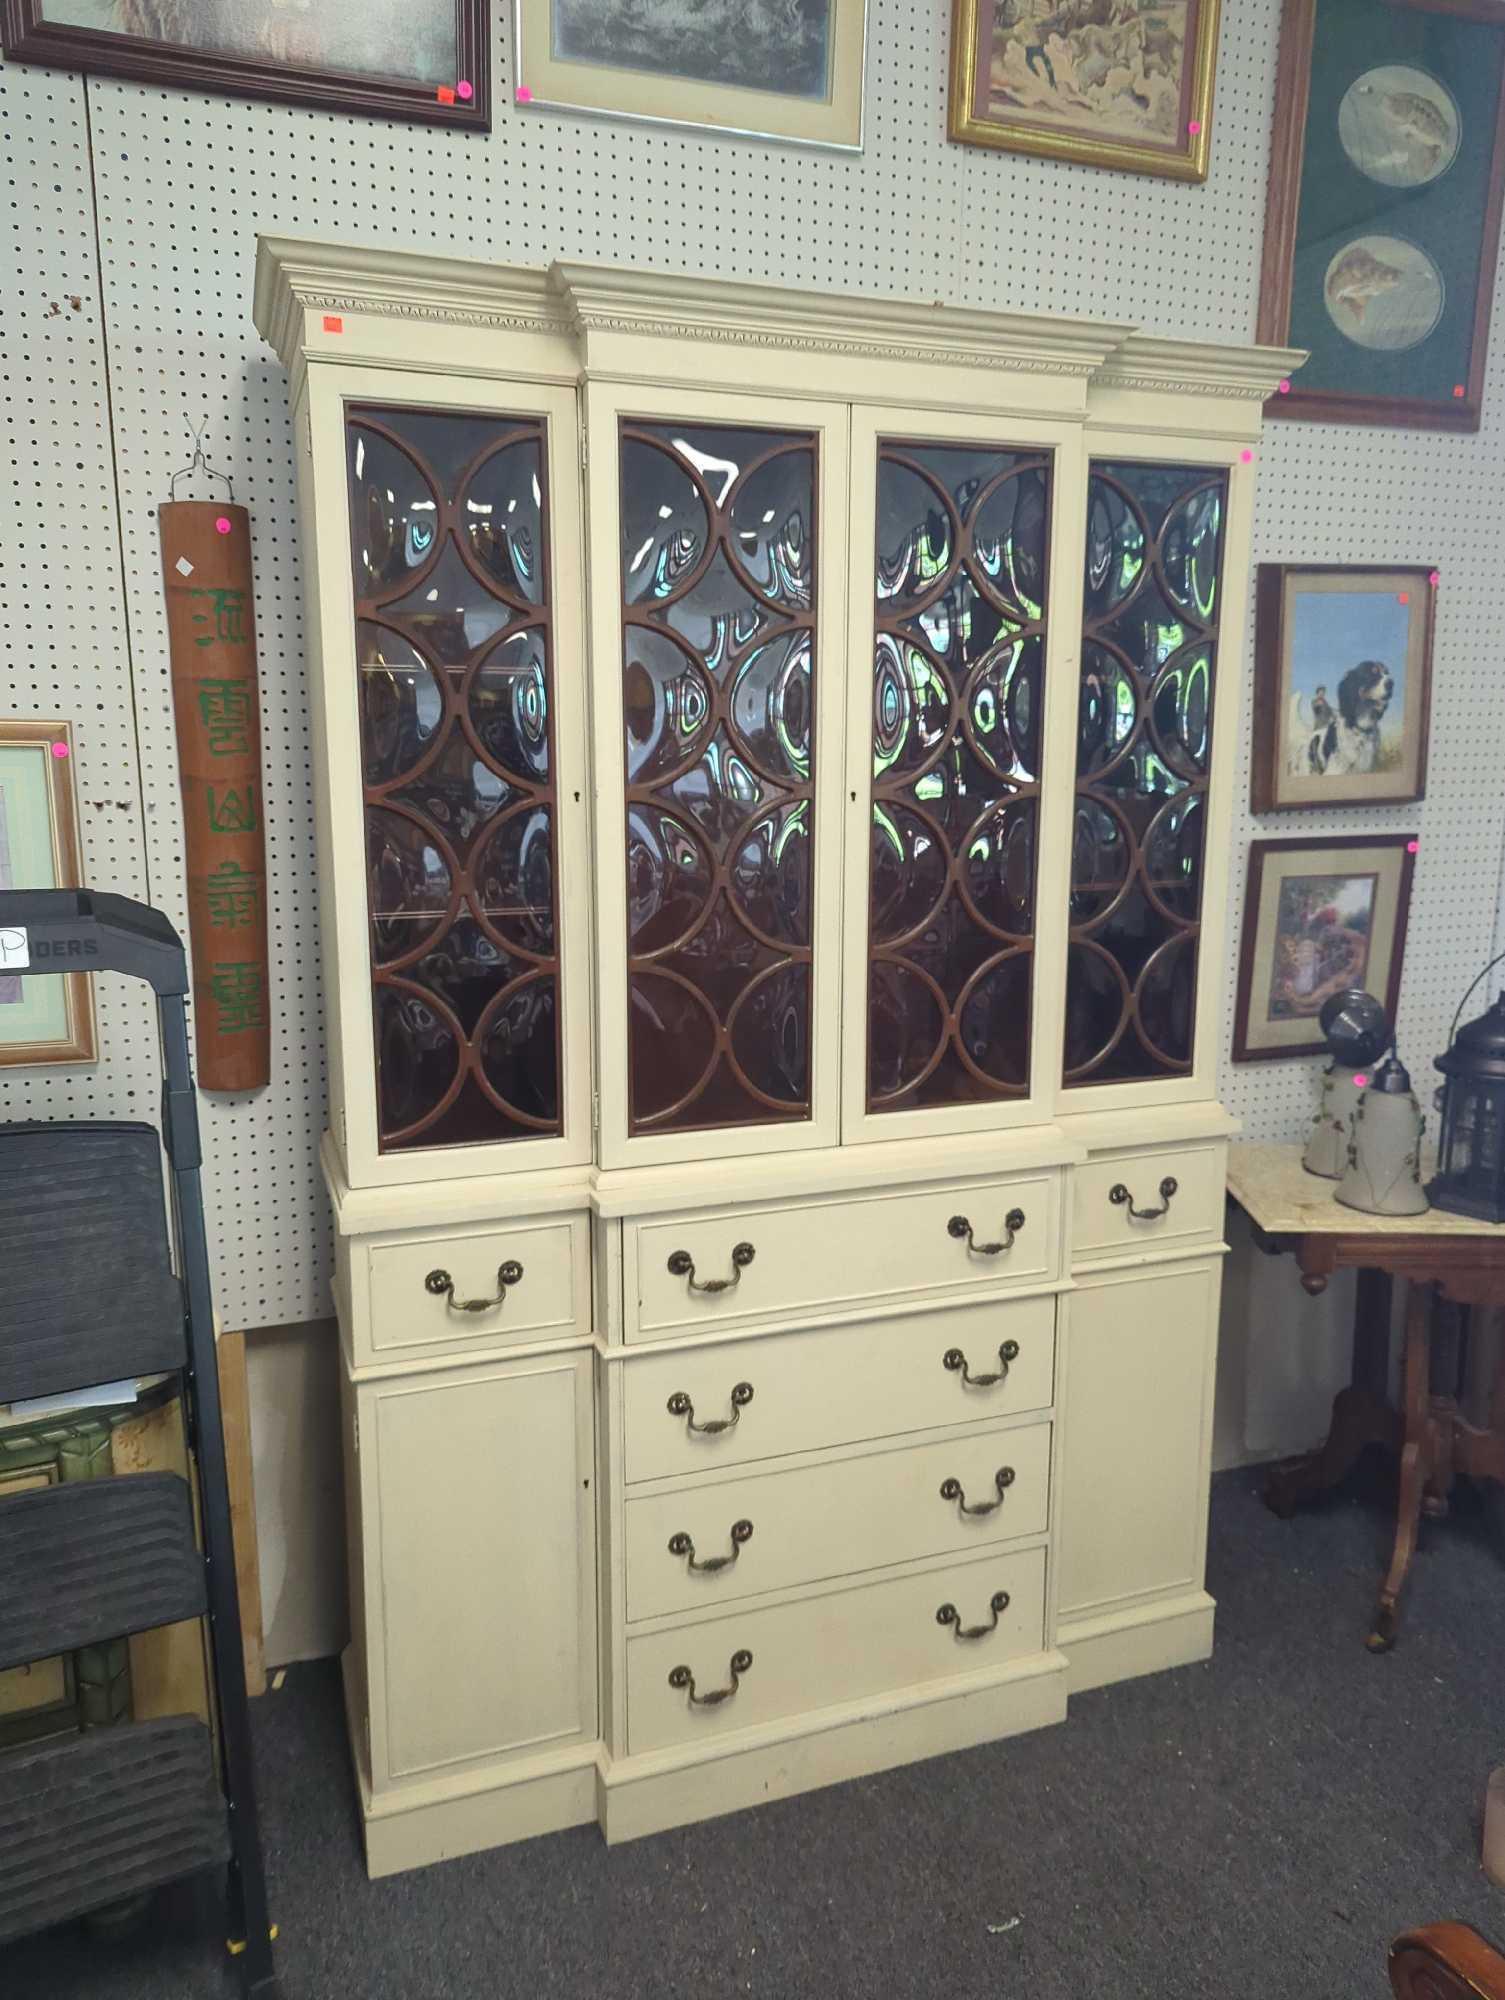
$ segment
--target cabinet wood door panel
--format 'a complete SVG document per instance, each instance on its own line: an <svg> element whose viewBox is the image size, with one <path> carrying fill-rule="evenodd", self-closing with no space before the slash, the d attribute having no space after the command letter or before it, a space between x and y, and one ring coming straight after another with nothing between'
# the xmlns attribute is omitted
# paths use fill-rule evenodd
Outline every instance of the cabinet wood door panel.
<svg viewBox="0 0 1505 2000"><path fill-rule="evenodd" d="M662 1477L1023 1412L1048 1406L1053 1382L1055 1298L1046 1297L969 1306L845 1327L810 1330L629 1358L624 1362L625 1466L628 1481ZM691 1423L729 1425L716 1431L691 1430Z"/></svg>
<svg viewBox="0 0 1505 2000"><path fill-rule="evenodd" d="M627 1612L632 1621L694 1609L827 1578L860 1573L926 1557L943 1558L999 1542L1042 1534L1048 1522L1051 1428L1047 1422L854 1456L797 1469L756 1471L663 1494L632 1497L626 1505ZM717 1570L691 1567L730 1556L736 1559Z"/></svg>
<svg viewBox="0 0 1505 2000"><path fill-rule="evenodd" d="M1216 1337L1220 1259L1146 1275L1118 1273L1113 1280L1087 1281L1069 1296L1061 1402L1061 1497L1057 1515L1058 1601L1063 1616L1201 1583L1206 1534L1213 1365Z"/></svg>

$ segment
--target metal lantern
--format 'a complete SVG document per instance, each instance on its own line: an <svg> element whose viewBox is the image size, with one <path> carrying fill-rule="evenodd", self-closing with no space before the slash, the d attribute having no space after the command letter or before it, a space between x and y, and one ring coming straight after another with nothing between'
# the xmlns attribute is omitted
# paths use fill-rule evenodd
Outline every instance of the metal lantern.
<svg viewBox="0 0 1505 2000"><path fill-rule="evenodd" d="M1486 1013L1458 1031L1435 1066L1447 1079L1437 1097L1442 1111L1438 1171L1427 1190L1435 1207L1494 1223L1505 1221L1505 997L1503 993Z"/></svg>

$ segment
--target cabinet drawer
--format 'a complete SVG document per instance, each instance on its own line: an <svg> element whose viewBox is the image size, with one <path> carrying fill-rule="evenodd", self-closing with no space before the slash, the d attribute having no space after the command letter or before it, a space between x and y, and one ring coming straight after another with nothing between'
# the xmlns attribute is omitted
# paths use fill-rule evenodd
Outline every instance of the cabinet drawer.
<svg viewBox="0 0 1505 2000"><path fill-rule="evenodd" d="M628 1500L625 1514L627 1618L637 1620L696 1609L793 1586L870 1571L926 1557L941 1559L998 1542L1041 1534L1048 1522L1051 1425L1039 1423L934 1443L888 1447L792 1470L764 1469Z"/></svg>
<svg viewBox="0 0 1505 2000"><path fill-rule="evenodd" d="M427 1355L587 1331L590 1323L589 1233L584 1213L542 1219L519 1226L380 1239L367 1248L368 1302L365 1316L371 1353L385 1357L411 1351ZM361 1313L357 1307L354 1349L360 1358ZM462 1302L489 1301L481 1310L461 1310Z"/></svg>
<svg viewBox="0 0 1505 2000"><path fill-rule="evenodd" d="M797 1602L749 1610L667 1631L627 1638L628 1740L633 1755L686 1744L894 1690L978 1672L1043 1650L1045 1551L1038 1549L971 1559L866 1585L851 1585ZM751 1664L739 1664L735 1694L713 1706L692 1704L689 1676L699 1697L732 1686L732 1661L749 1655ZM937 1613L950 1606L956 1622L940 1622ZM1008 1601L994 1613L994 1601L1004 1592ZM958 1629L981 1634L960 1639Z"/></svg>
<svg viewBox="0 0 1505 2000"><path fill-rule="evenodd" d="M696 1214L629 1225L630 1312L627 1338L647 1339L680 1329L755 1321L796 1310L852 1306L1054 1278L1058 1265L1057 1174L885 1191L877 1194ZM1007 1217L1022 1214L1010 1245ZM720 1291L696 1290L707 1284L724 1284Z"/></svg>
<svg viewBox="0 0 1505 2000"><path fill-rule="evenodd" d="M624 1360L625 1476L630 1483L1044 1408L1052 1401L1055 1299L1047 1296L903 1316L858 1327L836 1327L696 1346ZM725 1424L717 1431L692 1430L692 1424Z"/></svg>
<svg viewBox="0 0 1505 2000"><path fill-rule="evenodd" d="M1220 1142L1178 1148L1097 1156L1073 1172L1073 1255L1130 1250L1220 1236L1223 1222L1226 1146ZM1162 1190L1168 1178L1176 1184L1169 1195Z"/></svg>

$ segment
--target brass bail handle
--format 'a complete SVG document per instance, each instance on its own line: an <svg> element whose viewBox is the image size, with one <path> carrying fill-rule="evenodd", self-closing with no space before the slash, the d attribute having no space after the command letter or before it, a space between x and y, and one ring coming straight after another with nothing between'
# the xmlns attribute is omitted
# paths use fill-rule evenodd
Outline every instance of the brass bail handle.
<svg viewBox="0 0 1505 2000"><path fill-rule="evenodd" d="M684 1416L688 1432L698 1435L714 1436L735 1428L740 1420L742 1409L754 1399L753 1385L744 1381L736 1384L731 1392L731 1414L725 1418L702 1421L696 1421L693 1402L686 1392L676 1391L669 1397L666 1407L671 1416Z"/></svg>
<svg viewBox="0 0 1505 2000"><path fill-rule="evenodd" d="M426 1291L433 1295L445 1297L447 1310L472 1315L487 1312L503 1305L509 1288L519 1283L524 1276L523 1265L515 1260L509 1260L499 1265L497 1273L497 1291L493 1297L463 1300L454 1297L454 1282L450 1274L442 1268L431 1271L424 1280Z"/></svg>
<svg viewBox="0 0 1505 2000"><path fill-rule="evenodd" d="M1166 1176L1159 1183L1160 1206L1154 1207L1140 1207L1136 1205L1128 1187L1122 1183L1117 1183L1110 1189L1109 1198L1114 1205L1127 1206L1129 1217L1143 1221L1157 1220L1168 1212L1171 1202L1178 1190L1178 1182L1173 1176Z"/></svg>
<svg viewBox="0 0 1505 2000"><path fill-rule="evenodd" d="M697 1707L715 1707L730 1699L737 1693L741 1678L753 1665L753 1654L745 1649L740 1649L732 1654L729 1664L730 1685L703 1693L698 1692L692 1670L686 1665L678 1665L668 1674L668 1685L677 1690L687 1690L689 1705Z"/></svg>
<svg viewBox="0 0 1505 2000"><path fill-rule="evenodd" d="M974 1641L987 1637L997 1628L1000 1616L1010 1605L1010 1595L1005 1589L992 1594L989 1605L991 1616L989 1623L966 1627L961 1625L959 1614L955 1606L949 1603L941 1604L936 1613L936 1623L953 1627L953 1636L959 1641Z"/></svg>
<svg viewBox="0 0 1505 2000"><path fill-rule="evenodd" d="M1024 1227L1026 1218L1023 1210L1017 1207L1009 1211L1005 1219L1005 1235L1001 1241L982 1243L975 1240L973 1226L967 1216L955 1215L950 1218L947 1225L948 1234L955 1240L965 1239L971 1253L983 1256L995 1256L1011 1250L1018 1232Z"/></svg>
<svg viewBox="0 0 1505 2000"><path fill-rule="evenodd" d="M735 1288L740 1282L742 1271L753 1262L756 1254L754 1245L746 1240L736 1244L731 1253L733 1272L730 1277L701 1281L696 1279L694 1262L689 1252L683 1249L672 1251L667 1261L667 1269L672 1275L687 1277L690 1291L703 1294L718 1294Z"/></svg>

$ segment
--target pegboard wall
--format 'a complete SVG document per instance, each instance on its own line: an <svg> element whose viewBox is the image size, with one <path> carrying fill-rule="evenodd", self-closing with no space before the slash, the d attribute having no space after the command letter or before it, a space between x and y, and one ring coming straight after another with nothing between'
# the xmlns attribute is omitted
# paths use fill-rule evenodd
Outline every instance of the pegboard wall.
<svg viewBox="0 0 1505 2000"><path fill-rule="evenodd" d="M1184 336L1253 338L1279 0L1240 0L1224 9L1209 180L1203 188L963 148L945 142L948 0L871 0L864 151L854 157L519 108L513 101L510 4L494 20L495 129L490 137L0 66L13 279L2 299L9 488L0 572L6 650L3 710L73 719L88 875L187 918L155 510L198 425L253 517L276 1013L271 1087L244 1099L205 1099L206 1187L222 1318L250 1328L324 1313L331 1247L316 1158L325 1096L299 549L285 380L248 320L256 232L272 231L526 263L572 258L985 306L1084 313ZM1272 424L1260 449L1255 559L1431 562L1441 570L1429 799L1418 808L1283 815L1236 824L1234 940L1250 835L1403 829L1420 835L1400 1023L1402 1048L1424 1082L1462 988L1493 947L1505 830L1505 714L1496 671L1505 605L1497 526L1505 479L1505 309L1498 305L1483 428L1477 436ZM94 1070L0 1072L0 1117L151 1116L158 1080L149 1007L126 984L98 980L102 1061ZM1295 1137L1310 1113L1313 1063L1224 1066L1223 1095L1253 1137ZM1223 728L1248 680L1253 637L1223 657ZM1238 798L1247 801L1248 700L1241 695Z"/></svg>

